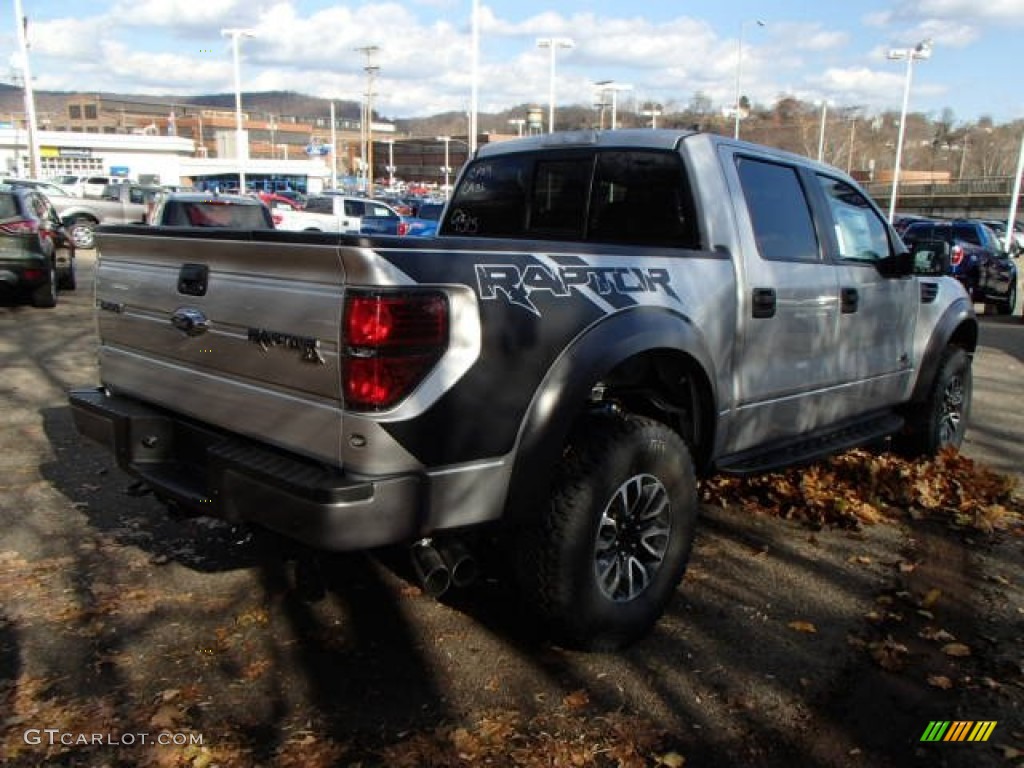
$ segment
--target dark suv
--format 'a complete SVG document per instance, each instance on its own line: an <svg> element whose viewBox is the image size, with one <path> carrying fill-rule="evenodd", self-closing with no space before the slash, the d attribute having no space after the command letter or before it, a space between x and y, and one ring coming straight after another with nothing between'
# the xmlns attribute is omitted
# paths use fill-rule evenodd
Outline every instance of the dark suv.
<svg viewBox="0 0 1024 768"><path fill-rule="evenodd" d="M943 241L950 246L950 273L962 283L974 301L994 305L1000 314L1012 314L1016 301L1017 272L1015 263L1003 249L995 232L981 221L970 219L922 221L910 224L902 234L902 239L909 248L922 241Z"/></svg>
<svg viewBox="0 0 1024 768"><path fill-rule="evenodd" d="M9 295L20 296L27 295L33 305L39 307L56 307L58 289L74 290L76 286L74 247L56 211L45 195L29 187L0 184L0 290Z"/></svg>

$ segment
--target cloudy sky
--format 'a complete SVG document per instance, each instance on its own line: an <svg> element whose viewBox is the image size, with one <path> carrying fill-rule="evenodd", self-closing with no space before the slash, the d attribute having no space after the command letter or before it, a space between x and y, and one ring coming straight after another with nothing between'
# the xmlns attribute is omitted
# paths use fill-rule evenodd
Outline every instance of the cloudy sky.
<svg viewBox="0 0 1024 768"><path fill-rule="evenodd" d="M479 0L481 39L479 63L479 109L487 112L525 103L548 104L550 54L535 45L538 37L569 37L576 45L556 56L557 103L592 104L595 81L610 80L633 87L618 97L627 110L633 98L686 104L699 90L719 108L734 101L739 39L743 39L742 91L758 104L771 105L781 94L875 111L900 108L907 65L885 58L891 48L908 48L925 39L934 39L933 57L914 66L910 109L936 115L948 107L961 122L988 115L1000 122L1024 118L1024 92L1018 60L1024 53L1024 0L708 0L649 0L627 3L604 0ZM355 49L378 45L372 64L379 67L375 106L385 117L408 117L469 108L472 0L422 0L337 3L317 0L21 0L29 21L30 61L36 89L182 94L234 91L231 52L222 28L246 27L256 34L242 43L242 90L293 90L329 98L358 100L365 87L366 57ZM0 76L10 79L18 39L12 1L0 12Z"/></svg>

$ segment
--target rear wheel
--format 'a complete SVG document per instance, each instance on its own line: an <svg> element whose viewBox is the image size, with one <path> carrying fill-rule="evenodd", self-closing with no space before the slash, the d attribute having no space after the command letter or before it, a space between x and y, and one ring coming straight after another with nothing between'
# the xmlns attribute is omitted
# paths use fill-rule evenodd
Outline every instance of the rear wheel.
<svg viewBox="0 0 1024 768"><path fill-rule="evenodd" d="M76 290L77 286L77 282L75 262L74 256L71 256L67 267L59 272L58 287L63 290L72 291Z"/></svg>
<svg viewBox="0 0 1024 768"><path fill-rule="evenodd" d="M97 222L87 217L79 216L72 219L67 225L68 234L76 248L89 249L93 248L95 243L94 229Z"/></svg>
<svg viewBox="0 0 1024 768"><path fill-rule="evenodd" d="M894 437L894 447L901 453L913 456L934 455L947 447L959 448L962 443L967 426L972 394L972 381L971 360L967 352L961 347L951 346L946 351L926 400L914 406L906 415L906 426L904 432Z"/></svg>
<svg viewBox="0 0 1024 768"><path fill-rule="evenodd" d="M1012 315L1014 309L1016 304L1016 285L1011 285L1007 298L997 303L996 304L996 309L999 315Z"/></svg>
<svg viewBox="0 0 1024 768"><path fill-rule="evenodd" d="M623 647L645 634L659 618L682 577L691 549L696 525L697 501L694 467L686 443L668 427L649 418L631 415L602 414L589 417L574 433L555 480L550 504L542 521L521 533L516 550L518 582L525 598L555 641L574 648L609 650Z"/></svg>
<svg viewBox="0 0 1024 768"><path fill-rule="evenodd" d="M49 273L47 281L34 289L31 294L31 302L33 306L43 308L54 308L57 304L57 288L58 280L56 268L51 260L49 267Z"/></svg>

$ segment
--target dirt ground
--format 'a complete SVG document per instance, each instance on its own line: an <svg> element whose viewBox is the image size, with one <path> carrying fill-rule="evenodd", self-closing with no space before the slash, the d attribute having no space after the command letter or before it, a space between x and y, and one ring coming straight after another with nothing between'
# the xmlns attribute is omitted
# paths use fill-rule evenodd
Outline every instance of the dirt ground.
<svg viewBox="0 0 1024 768"><path fill-rule="evenodd" d="M0 764L15 766L626 766L1015 766L1024 764L1024 532L1009 503L923 512L909 508L861 514L859 498L845 500L855 513L842 525L815 525L801 518L802 501L771 512L708 491L691 569L653 635L620 654L582 654L551 647L537 638L499 581L488 576L438 602L421 594L400 552L323 558L325 593L318 601L294 588L294 566L263 538L207 519L176 521L117 470L102 449L76 436L66 403L66 391L96 382L90 253L84 253L79 289L53 310L0 304L0 660ZM1024 325L1019 318L984 317L975 369L975 405L965 454L979 466L949 483L966 499L991 480L984 467L1024 479L1024 414L1019 393L1024 372ZM932 722L996 722L986 742L928 742L921 739Z"/></svg>

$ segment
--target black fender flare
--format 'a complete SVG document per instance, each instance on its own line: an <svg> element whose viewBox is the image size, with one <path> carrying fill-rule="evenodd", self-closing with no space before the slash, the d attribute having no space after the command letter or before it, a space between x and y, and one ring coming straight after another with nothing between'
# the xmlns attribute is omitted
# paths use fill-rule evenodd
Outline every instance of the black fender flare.
<svg viewBox="0 0 1024 768"><path fill-rule="evenodd" d="M919 371L910 400L913 404L922 402L927 398L942 361L945 350L952 344L962 346L972 357L976 349L979 330L971 301L966 296L955 300L948 306L936 324L923 355Z"/></svg>
<svg viewBox="0 0 1024 768"><path fill-rule="evenodd" d="M528 521L543 510L553 474L574 423L586 408L594 385L619 364L642 353L660 349L680 353L692 359L705 381L711 402L704 405L713 413L718 399L711 354L700 330L686 317L664 308L643 307L619 313L590 328L565 349L549 370L533 397L521 425L516 443L515 459L510 475L504 520L513 525ZM713 445L714 434L707 434L707 445ZM713 419L705 426L713 431Z"/></svg>

